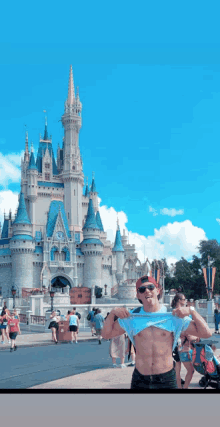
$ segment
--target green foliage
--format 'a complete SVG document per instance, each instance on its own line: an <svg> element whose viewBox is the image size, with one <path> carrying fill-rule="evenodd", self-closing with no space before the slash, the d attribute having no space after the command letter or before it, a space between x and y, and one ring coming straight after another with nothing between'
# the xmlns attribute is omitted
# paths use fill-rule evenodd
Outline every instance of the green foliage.
<svg viewBox="0 0 220 427"><path fill-rule="evenodd" d="M215 240L209 240L207 241L200 241L198 249L201 256L201 258L195 255L192 258L191 263L182 257L175 265L175 271L172 275L171 269L167 268L166 270L165 287L166 290L172 289L176 289L180 286L183 286L183 291L187 298L188 299L192 298L195 299L207 298L207 294L202 268L208 266L208 256L210 257L211 265L216 268L216 272L214 290L214 294L220 294L220 247L219 243Z"/></svg>

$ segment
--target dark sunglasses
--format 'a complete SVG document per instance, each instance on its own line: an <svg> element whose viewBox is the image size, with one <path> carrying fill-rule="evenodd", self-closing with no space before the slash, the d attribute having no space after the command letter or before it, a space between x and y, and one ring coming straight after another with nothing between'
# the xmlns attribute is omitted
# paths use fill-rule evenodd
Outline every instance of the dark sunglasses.
<svg viewBox="0 0 220 427"><path fill-rule="evenodd" d="M150 284L148 285L139 287L138 290L138 292L142 294L144 293L146 289L150 289L148 290L153 291L155 289L155 285L154 284Z"/></svg>

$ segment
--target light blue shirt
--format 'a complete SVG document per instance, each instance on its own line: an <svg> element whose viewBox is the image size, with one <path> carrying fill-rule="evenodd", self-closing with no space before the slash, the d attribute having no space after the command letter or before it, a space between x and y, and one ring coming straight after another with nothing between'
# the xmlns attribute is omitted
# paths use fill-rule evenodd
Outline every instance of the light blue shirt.
<svg viewBox="0 0 220 427"><path fill-rule="evenodd" d="M104 324L104 319L103 317L100 313L96 315L95 314L94 319L96 329L102 329Z"/></svg>
<svg viewBox="0 0 220 427"><path fill-rule="evenodd" d="M172 332L174 335L173 350L175 349L178 340L182 332L186 330L192 320L189 316L182 318L175 316L171 313L166 313L166 309L163 305L160 310L156 312L145 312L142 306L139 313L130 312L130 317L122 319L118 319L119 324L126 332L133 345L135 345L134 338L138 333L147 328L152 326Z"/></svg>
<svg viewBox="0 0 220 427"><path fill-rule="evenodd" d="M69 326L76 326L78 325L77 318L78 320L78 316L76 315L70 315L69 320Z"/></svg>

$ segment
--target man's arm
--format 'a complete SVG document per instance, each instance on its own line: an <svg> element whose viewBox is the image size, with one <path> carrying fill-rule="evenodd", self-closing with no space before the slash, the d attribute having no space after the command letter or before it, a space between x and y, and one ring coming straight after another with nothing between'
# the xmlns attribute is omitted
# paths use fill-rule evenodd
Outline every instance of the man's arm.
<svg viewBox="0 0 220 427"><path fill-rule="evenodd" d="M126 318L130 315L128 311L124 308L117 308L112 310L105 321L104 326L102 330L102 337L105 339L110 339L114 337L119 336L125 333L124 329L120 327L118 321L115 321L115 316L119 317L120 318Z"/></svg>
<svg viewBox="0 0 220 427"><path fill-rule="evenodd" d="M190 308L188 307L182 307L174 310L173 310L172 314L181 318L191 315L192 316L192 320L189 325L187 329L182 332L187 335L191 335L195 336L199 338L209 338L213 335L207 323L206 322L199 313L194 310L190 310Z"/></svg>

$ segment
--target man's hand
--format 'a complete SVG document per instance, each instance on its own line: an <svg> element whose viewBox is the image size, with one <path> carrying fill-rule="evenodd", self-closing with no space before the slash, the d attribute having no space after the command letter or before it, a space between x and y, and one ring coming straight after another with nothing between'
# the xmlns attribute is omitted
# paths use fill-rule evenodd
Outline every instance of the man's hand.
<svg viewBox="0 0 220 427"><path fill-rule="evenodd" d="M119 307L114 309L110 312L119 318L121 319L126 318L127 318L131 315L130 314L126 308L122 307Z"/></svg>
<svg viewBox="0 0 220 427"><path fill-rule="evenodd" d="M178 317L183 318L190 315L191 313L189 307L181 307L174 309L172 312L173 315Z"/></svg>

